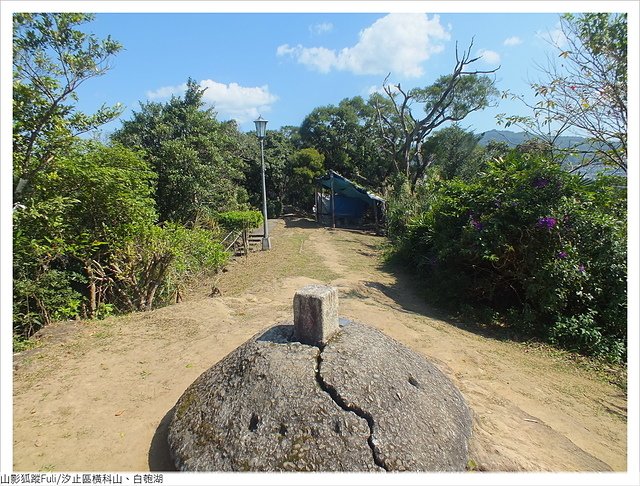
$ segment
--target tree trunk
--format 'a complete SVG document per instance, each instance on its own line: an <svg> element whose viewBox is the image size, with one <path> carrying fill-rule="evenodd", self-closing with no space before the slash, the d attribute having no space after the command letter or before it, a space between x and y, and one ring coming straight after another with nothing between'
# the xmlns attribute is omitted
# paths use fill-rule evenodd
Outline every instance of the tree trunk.
<svg viewBox="0 0 640 486"><path fill-rule="evenodd" d="M92 318L95 317L97 307L96 298L96 281L94 272L92 266L91 260L87 261L89 262L85 262L84 269L87 275L88 281L89 301L88 318Z"/></svg>

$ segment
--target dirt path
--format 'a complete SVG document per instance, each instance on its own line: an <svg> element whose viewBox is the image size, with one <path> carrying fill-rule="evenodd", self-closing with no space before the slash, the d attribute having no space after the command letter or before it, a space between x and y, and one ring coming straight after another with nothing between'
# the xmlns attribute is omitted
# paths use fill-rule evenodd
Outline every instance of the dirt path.
<svg viewBox="0 0 640 486"><path fill-rule="evenodd" d="M410 279L383 270L379 258L381 238L356 232L318 228L306 221L291 219L276 222L272 233L273 251L253 254L235 263L217 282L205 282L180 304L150 312L92 322L57 323L43 331L40 347L14 356L14 470L19 471L136 471L172 469L165 445L167 421L174 403L197 376L259 330L292 318L292 299L296 289L308 283L326 282L340 289L340 314L376 327L431 359L456 383L474 412L474 433L470 456L477 469L493 471L626 471L626 398L622 390L549 350L501 340L467 330L468 326L440 317L413 292ZM213 283L223 292L221 296L209 297Z"/></svg>

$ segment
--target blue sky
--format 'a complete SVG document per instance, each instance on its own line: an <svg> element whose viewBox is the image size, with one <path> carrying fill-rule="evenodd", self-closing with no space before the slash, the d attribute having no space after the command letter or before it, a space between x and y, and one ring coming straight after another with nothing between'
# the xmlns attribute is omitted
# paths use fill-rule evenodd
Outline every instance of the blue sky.
<svg viewBox="0 0 640 486"><path fill-rule="evenodd" d="M205 100L217 109L219 120L236 119L242 130L251 130L258 113L269 120L269 130L285 125L299 125L315 107L339 103L342 99L359 95L367 98L373 90L379 89L386 75L390 73L389 83L401 83L403 88L429 85L439 76L449 73L455 64L456 42L459 49L466 49L473 38L472 56L483 55L473 66L485 70L500 67L495 76L497 88L532 97L529 83L541 75L535 64L545 64L548 54L554 55L548 39L562 40L558 35L559 13L587 8L628 9L629 2L432 2L416 1L394 2L337 2L235 2L121 1L103 2L58 1L54 2L13 2L12 10L41 11L46 4L57 10L99 12L86 29L101 37L111 36L125 47L113 60L112 69L102 77L88 81L78 92L80 111L93 112L103 104L121 103L125 109L120 119L129 119L143 101L166 101L173 95L181 95L189 76L206 87ZM519 102L498 99L498 106L470 115L461 125L478 133L495 128L497 113L530 115L530 111ZM107 133L119 128L121 122L116 120L102 128Z"/></svg>
<svg viewBox="0 0 640 486"><path fill-rule="evenodd" d="M559 15L555 13L328 13L100 13L87 28L101 37L110 35L125 47L114 59L112 69L103 77L89 81L79 92L81 109L91 111L103 104L122 103L126 108L122 118L129 119L141 100L166 101L172 95L180 95L189 76L207 87L205 97L217 110L219 120L236 119L243 130L251 130L258 113L268 119L270 130L285 125L299 125L315 107L339 103L343 98L357 96L368 97L372 90L379 89L386 75L391 72L389 80L406 88L431 84L438 76L449 73L454 66L456 41L459 49L466 49L473 38L472 54L483 56L474 66L483 70L501 67L495 75L497 87L523 94L531 94L528 82L540 76L534 63L544 63L550 48L547 38L557 34ZM501 100L498 107L470 116L462 125L479 132L495 128L495 115L500 112L529 114L521 104ZM106 128L107 132L119 126L117 121Z"/></svg>

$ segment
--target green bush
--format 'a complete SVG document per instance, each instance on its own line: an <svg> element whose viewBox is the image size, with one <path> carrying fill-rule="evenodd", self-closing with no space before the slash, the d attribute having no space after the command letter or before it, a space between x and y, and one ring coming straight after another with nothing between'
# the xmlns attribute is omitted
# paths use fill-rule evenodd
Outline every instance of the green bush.
<svg viewBox="0 0 640 486"><path fill-rule="evenodd" d="M14 257L13 261L14 283L14 333L27 337L52 321L80 317L99 317L108 314L109 278L113 276L108 270L113 249L143 226L153 224L156 216L151 195L155 177L139 154L116 144L107 146L93 141L77 141L48 170L37 173L31 181L31 192L13 212L14 234Z"/></svg>
<svg viewBox="0 0 640 486"><path fill-rule="evenodd" d="M470 183L456 179L448 181L432 181L405 217L399 212L391 214L390 229L397 254L416 268L432 296L444 304L457 305L465 303L478 307L486 307L510 316L509 325L521 332L539 336L555 344L587 354L604 356L613 361L624 360L626 341L626 192L623 181L602 177L593 182L571 174L538 157L513 153L505 158L489 163L487 169Z"/></svg>
<svg viewBox="0 0 640 486"><path fill-rule="evenodd" d="M201 228L187 229L177 224L168 226L165 230L175 257L169 269L161 290L161 294L165 302L170 298L183 293L186 286L192 283L198 278L204 275L218 272L228 261L229 255L218 241L220 235L216 232Z"/></svg>
<svg viewBox="0 0 640 486"><path fill-rule="evenodd" d="M13 329L16 336L27 338L53 320L71 318L79 313L82 296L78 289L82 287L83 279L70 265L70 253L74 252L77 246L68 242L66 236L68 229L64 216L75 201L58 196L45 202L32 202L13 211L14 234L13 239Z"/></svg>
<svg viewBox="0 0 640 486"><path fill-rule="evenodd" d="M212 223L209 230L198 226L190 229L177 224L155 225L156 216L151 197L154 175L139 155L118 145L104 146L95 142L79 143L63 157L58 158L55 170L39 175L33 182L33 195L14 210L13 266L14 282L13 321L14 336L27 338L52 321L76 318L102 318L114 313L135 310L146 310L171 301L194 279L203 273L217 271L229 258L219 243L220 235Z"/></svg>
<svg viewBox="0 0 640 486"><path fill-rule="evenodd" d="M14 281L14 302L13 306L14 334L23 338L27 338L49 323L56 320L70 319L79 315L82 302L82 295L73 288L74 281L83 281L82 276L74 272L64 271L53 269L47 269L37 273L33 279L21 278Z"/></svg>
<svg viewBox="0 0 640 486"><path fill-rule="evenodd" d="M251 210L245 211L231 211L219 213L217 217L218 223L228 231L240 231L255 228L263 223L263 217L260 212Z"/></svg>
<svg viewBox="0 0 640 486"><path fill-rule="evenodd" d="M177 295L181 294L186 286L202 275L218 271L227 261L229 255L217 241L218 233L206 229L198 228L190 229L176 223L169 223L162 227L151 225L139 229L132 238L125 241L113 254L110 265L111 277L119 308L124 311L141 310L149 310L160 305L175 302Z"/></svg>

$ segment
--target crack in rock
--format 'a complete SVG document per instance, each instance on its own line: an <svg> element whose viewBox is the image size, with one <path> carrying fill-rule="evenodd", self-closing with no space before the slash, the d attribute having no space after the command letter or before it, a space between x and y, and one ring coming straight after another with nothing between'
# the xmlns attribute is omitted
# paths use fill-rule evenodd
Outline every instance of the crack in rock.
<svg viewBox="0 0 640 486"><path fill-rule="evenodd" d="M317 382L321 389L328 394L339 407L348 412L353 413L367 422L370 433L367 442L372 452L373 459L375 464L386 471L389 471L389 468L384 460L380 456L380 451L378 447L375 443L374 434L375 423L372 415L368 412L352 404L347 403L339 394L333 386L325 382L321 374L322 354L325 346L321 346L317 355L317 360L315 373Z"/></svg>

